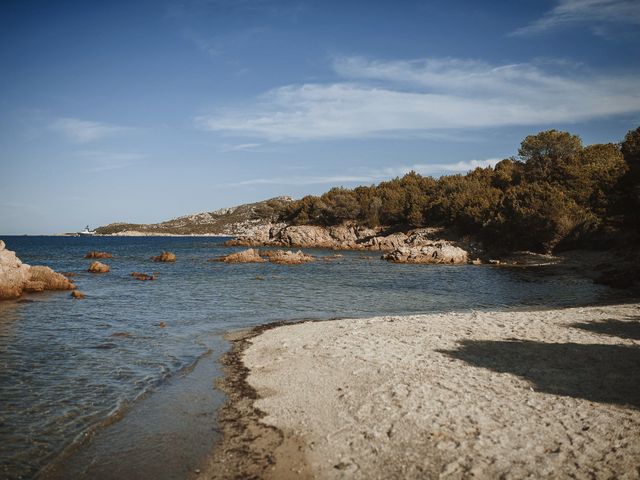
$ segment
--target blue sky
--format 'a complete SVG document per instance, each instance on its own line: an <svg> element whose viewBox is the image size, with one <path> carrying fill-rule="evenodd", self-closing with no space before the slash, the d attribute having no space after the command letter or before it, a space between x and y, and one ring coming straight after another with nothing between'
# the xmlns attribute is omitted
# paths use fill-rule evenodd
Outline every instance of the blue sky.
<svg viewBox="0 0 640 480"><path fill-rule="evenodd" d="M627 131L640 125L640 4L637 0L403 1L278 1L256 0L114 1L13 1L1 2L0 13L0 234L57 233L119 221L147 223L281 195L303 196L333 187L376 183L413 169L429 176L462 172L515 154L525 135L552 128L578 133L586 144L621 140Z"/></svg>

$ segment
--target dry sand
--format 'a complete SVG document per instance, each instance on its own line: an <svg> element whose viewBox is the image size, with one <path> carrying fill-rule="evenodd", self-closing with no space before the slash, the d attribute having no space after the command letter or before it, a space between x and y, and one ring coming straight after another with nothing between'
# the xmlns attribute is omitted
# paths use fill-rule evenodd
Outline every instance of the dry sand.
<svg viewBox="0 0 640 480"><path fill-rule="evenodd" d="M359 478L366 479L455 478L640 478L640 304L541 311L452 313L304 323L260 328L237 338L226 360L229 375L224 386L231 399L220 415L225 436L200 478Z"/></svg>

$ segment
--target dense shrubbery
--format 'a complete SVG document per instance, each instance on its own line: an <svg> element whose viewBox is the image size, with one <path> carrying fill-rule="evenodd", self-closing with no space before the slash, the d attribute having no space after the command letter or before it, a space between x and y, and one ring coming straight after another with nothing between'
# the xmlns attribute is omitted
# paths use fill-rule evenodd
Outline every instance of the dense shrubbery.
<svg viewBox="0 0 640 480"><path fill-rule="evenodd" d="M640 224L640 128L629 132L621 144L600 144L583 147L580 137L555 130L542 132L524 139L517 157L503 160L494 167L478 168L465 175L444 176L436 179L419 175L414 172L376 186L358 187L354 189L334 188L320 196L308 196L288 205L281 219L296 224L336 225L348 220L372 227L383 226L398 228L440 225L457 229L460 233L477 235L493 248L549 251L561 244L579 245L625 229L632 230Z"/></svg>

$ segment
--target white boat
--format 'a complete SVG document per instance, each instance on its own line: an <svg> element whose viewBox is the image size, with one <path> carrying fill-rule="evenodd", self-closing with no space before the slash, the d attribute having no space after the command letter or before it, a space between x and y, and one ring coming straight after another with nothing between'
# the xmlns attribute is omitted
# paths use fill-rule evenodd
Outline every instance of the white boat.
<svg viewBox="0 0 640 480"><path fill-rule="evenodd" d="M85 236L89 236L94 235L96 234L95 230L90 230L89 226L87 225L82 231L78 232L78 235Z"/></svg>

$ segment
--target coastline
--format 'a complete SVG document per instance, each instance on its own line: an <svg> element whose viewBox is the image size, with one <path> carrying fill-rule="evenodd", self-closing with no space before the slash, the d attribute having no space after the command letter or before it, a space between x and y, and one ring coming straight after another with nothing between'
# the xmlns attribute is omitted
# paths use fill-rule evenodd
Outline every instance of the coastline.
<svg viewBox="0 0 640 480"><path fill-rule="evenodd" d="M226 375L220 386L230 398L218 414L223 437L197 479L257 476L263 478L435 478L440 476L489 478L556 477L571 476L601 478L618 475L636 479L640 474L640 383L636 374L640 366L640 303L534 311L475 312L383 317L266 325L231 336L232 349L224 359Z"/></svg>

